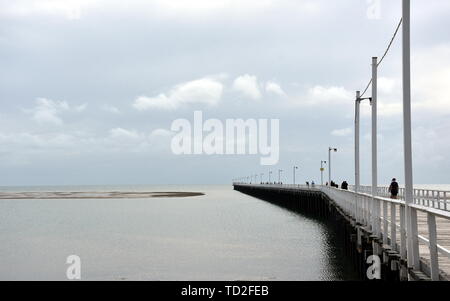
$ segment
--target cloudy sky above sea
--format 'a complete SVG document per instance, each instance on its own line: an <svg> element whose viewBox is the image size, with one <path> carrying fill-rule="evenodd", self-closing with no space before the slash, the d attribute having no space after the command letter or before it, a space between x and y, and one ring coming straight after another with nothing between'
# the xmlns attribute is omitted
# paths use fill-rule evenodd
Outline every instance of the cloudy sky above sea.
<svg viewBox="0 0 450 301"><path fill-rule="evenodd" d="M320 180L320 162L327 159L329 145L340 150L332 156L334 180L353 182L353 132L355 91L364 89L370 77L372 55L381 57L401 17L401 0L382 0L378 16L372 11L374 1L358 0L109 0L0 0L0 185L129 184L227 184L234 178L284 169L284 182L292 182L292 165L301 166L296 176L302 181ZM414 179L416 183L450 183L450 66L450 2L440 0L412 1L412 63ZM205 119L280 119L280 161L278 166L266 167L260 165L260 156L175 156L171 150L171 123L178 118L193 119L193 112L201 110ZM379 70L379 183L387 183L393 176L403 182L401 39L400 33ZM370 184L370 107L367 102L362 104L361 152L362 182Z"/></svg>

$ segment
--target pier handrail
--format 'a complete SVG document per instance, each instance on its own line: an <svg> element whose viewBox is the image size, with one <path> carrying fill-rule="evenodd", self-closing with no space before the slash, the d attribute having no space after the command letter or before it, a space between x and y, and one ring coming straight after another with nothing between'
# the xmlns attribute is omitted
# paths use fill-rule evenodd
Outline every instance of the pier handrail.
<svg viewBox="0 0 450 301"><path fill-rule="evenodd" d="M335 201L340 208L356 222L370 231L381 241L393 251L398 251L402 259L407 260L407 250L406 246L407 240L405 212L406 210L405 202L401 199L396 200L388 198L382 196L374 197L366 193L354 193L356 192L332 188L322 187L322 191ZM439 263L440 255L450 259L450 251L437 243L437 219L444 219L450 222L450 212L441 208L437 208L430 203L419 202L418 198L414 204L409 205L412 217L411 221L413 229L418 229L418 223L417 212L425 213L428 226L427 233L423 236L416 230L412 239L413 249L418 253L413 255L419 259L421 258L419 244L422 243L429 247L429 258L421 257L429 261L430 275L433 280L440 280L440 274ZM377 212L376 208L382 208Z"/></svg>
<svg viewBox="0 0 450 301"><path fill-rule="evenodd" d="M414 198L414 204L429 207L446 211L450 211L450 191L430 189L415 188L413 196ZM377 188L377 196L390 198L389 187L382 186ZM371 195L372 193L372 186L359 186L359 192L364 193ZM404 188L400 188L399 191L398 198L403 200L404 196ZM350 184L349 189L355 192L355 186Z"/></svg>
<svg viewBox="0 0 450 301"><path fill-rule="evenodd" d="M256 185L239 183L235 183L235 185L284 190L311 190L322 192L330 198L344 214L357 225L370 233L387 248L398 253L403 260L407 261L407 245L408 239L406 229L406 209L405 201L401 199L393 199L382 196L374 197L368 193L358 192L318 185L296 185L266 184ZM447 206L445 211L442 206L437 207L432 204L434 200L429 200L431 203L425 202L418 197L416 202L408 206L412 216L411 221L413 229L418 229L418 222L417 213L420 212L426 215L427 226L427 233L420 234L417 230L413 232L412 242L413 246L412 250L416 250L416 254L412 254L420 260L421 258L426 260L430 270L426 271L422 270L425 274L429 274L433 280L440 280L440 272L439 263L440 259L444 257L450 259L450 250L438 244L437 219L442 219L450 222L450 213ZM429 247L429 257L421 257L419 245L421 243Z"/></svg>

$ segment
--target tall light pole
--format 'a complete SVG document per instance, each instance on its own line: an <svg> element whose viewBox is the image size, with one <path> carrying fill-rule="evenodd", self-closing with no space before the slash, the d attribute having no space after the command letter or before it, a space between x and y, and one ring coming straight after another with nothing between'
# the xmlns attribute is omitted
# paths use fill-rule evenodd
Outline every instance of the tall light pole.
<svg viewBox="0 0 450 301"><path fill-rule="evenodd" d="M293 183L295 186L296 182L296 170L300 169L298 168L300 167L294 166L293 169Z"/></svg>
<svg viewBox="0 0 450 301"><path fill-rule="evenodd" d="M263 183L263 179L264 173L261 173L260 176L260 183L262 184Z"/></svg>
<svg viewBox="0 0 450 301"><path fill-rule="evenodd" d="M356 92L355 109L355 128L354 132L355 136L355 192L359 192L360 184L360 110L361 96L360 98L361 92L359 91Z"/></svg>
<svg viewBox="0 0 450 301"><path fill-rule="evenodd" d="M372 109L372 196L375 197L378 195L378 172L377 167L378 163L377 156L377 138L377 108L378 76L378 58L373 56L372 61L372 103L371 101ZM381 214L380 202L373 202L374 216L375 234L380 237L381 233L381 222L379 218Z"/></svg>
<svg viewBox="0 0 450 301"><path fill-rule="evenodd" d="M271 171L269 171L269 185L271 182L271 176L273 172Z"/></svg>
<svg viewBox="0 0 450 301"><path fill-rule="evenodd" d="M328 156L328 163L329 179L329 184L331 187L331 153L332 151L336 152L338 151L337 148L335 148L329 147Z"/></svg>
<svg viewBox="0 0 450 301"><path fill-rule="evenodd" d="M411 19L410 16L410 0L403 0L402 4L403 22L403 39L402 43L403 53L403 120L404 142L404 155L405 177L405 195L407 231L408 242L407 246L408 262L408 266L417 270L420 267L419 252L417 237L417 211L408 206L414 202L413 195L413 180L412 157L412 149L411 92L411 57L410 28Z"/></svg>
<svg viewBox="0 0 450 301"><path fill-rule="evenodd" d="M323 187L324 182L323 184L323 173L325 169L324 169L323 165L328 163L326 162L328 161L323 161L322 159L321 164L321 169L320 167L321 175L321 184Z"/></svg>
<svg viewBox="0 0 450 301"><path fill-rule="evenodd" d="M280 169L278 172L278 178L279 182L278 180L279 184L281 184L281 175L283 171L283 170Z"/></svg>

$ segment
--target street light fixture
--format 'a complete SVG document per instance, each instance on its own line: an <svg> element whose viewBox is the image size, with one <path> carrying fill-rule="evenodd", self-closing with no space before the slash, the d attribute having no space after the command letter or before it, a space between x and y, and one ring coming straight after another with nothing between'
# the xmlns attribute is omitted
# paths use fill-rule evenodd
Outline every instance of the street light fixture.
<svg viewBox="0 0 450 301"><path fill-rule="evenodd" d="M331 187L331 152L334 151L332 152L337 152L338 150L337 148L329 147L328 155L328 159L329 165L328 164L329 178L329 184Z"/></svg>
<svg viewBox="0 0 450 301"><path fill-rule="evenodd" d="M281 175L283 171L283 170L280 169L278 172L279 172L279 181L278 181L280 185L281 183Z"/></svg>
<svg viewBox="0 0 450 301"><path fill-rule="evenodd" d="M294 166L293 169L293 183L295 186L296 182L296 170L300 169L298 168L300 167Z"/></svg>
<svg viewBox="0 0 450 301"><path fill-rule="evenodd" d="M327 161L323 161L322 159L321 164L321 169L320 167L321 175L321 184L323 187L324 182L323 184L323 173L325 169L323 166L325 164L327 164Z"/></svg>

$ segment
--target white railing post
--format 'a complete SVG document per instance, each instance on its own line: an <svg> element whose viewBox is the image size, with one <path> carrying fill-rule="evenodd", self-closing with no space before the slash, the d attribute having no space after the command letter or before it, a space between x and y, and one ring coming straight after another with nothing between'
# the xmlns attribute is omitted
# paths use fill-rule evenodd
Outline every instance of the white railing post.
<svg viewBox="0 0 450 301"><path fill-rule="evenodd" d="M397 226L396 221L396 205L393 203L390 204L391 208L391 247L393 251L397 251L397 235L396 230Z"/></svg>
<svg viewBox="0 0 450 301"><path fill-rule="evenodd" d="M431 270L431 275L432 281L439 281L439 263L438 256L437 239L436 222L436 218L432 213L428 213L428 221L429 243L430 256Z"/></svg>
<svg viewBox="0 0 450 301"><path fill-rule="evenodd" d="M448 211L448 205L447 192L444 192L445 207L445 210Z"/></svg>
<svg viewBox="0 0 450 301"><path fill-rule="evenodd" d="M400 205L400 250L401 258L403 259L407 259L407 250L406 231L406 207L402 205Z"/></svg>
<svg viewBox="0 0 450 301"><path fill-rule="evenodd" d="M388 209L387 207L388 205L386 201L383 201L383 239L383 243L386 245L388 245L388 227L389 223L388 218Z"/></svg>

